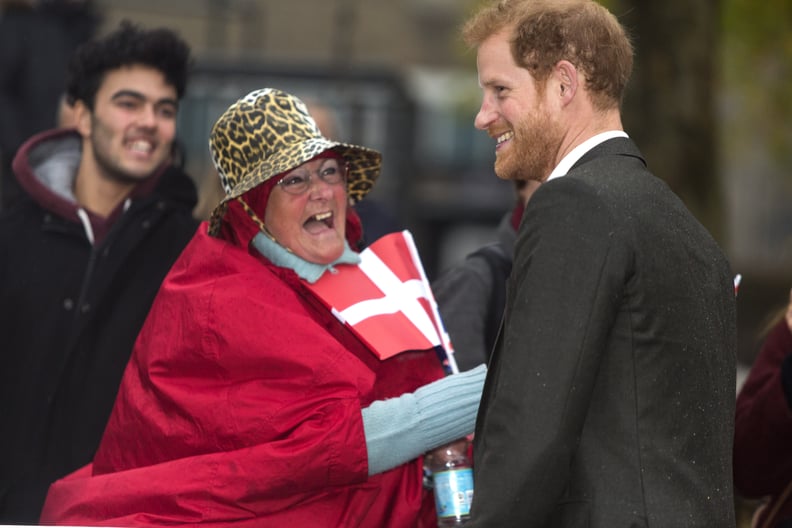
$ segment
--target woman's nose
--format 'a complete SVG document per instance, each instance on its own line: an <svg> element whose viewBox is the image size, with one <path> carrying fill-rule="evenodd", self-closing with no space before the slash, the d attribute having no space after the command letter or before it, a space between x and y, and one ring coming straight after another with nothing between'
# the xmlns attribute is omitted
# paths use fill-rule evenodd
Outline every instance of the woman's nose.
<svg viewBox="0 0 792 528"><path fill-rule="evenodd" d="M332 195L334 185L326 182L316 174L313 174L309 181L309 188L308 192L311 197L324 198Z"/></svg>

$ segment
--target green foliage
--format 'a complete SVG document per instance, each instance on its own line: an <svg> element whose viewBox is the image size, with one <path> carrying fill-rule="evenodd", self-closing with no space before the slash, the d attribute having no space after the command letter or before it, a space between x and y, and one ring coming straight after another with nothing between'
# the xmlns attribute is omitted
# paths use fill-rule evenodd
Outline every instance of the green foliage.
<svg viewBox="0 0 792 528"><path fill-rule="evenodd" d="M786 165L792 164L792 130L789 125L792 120L792 3L787 0L723 0L722 23L722 69L724 88L727 92L729 104L725 113L727 124L748 123L751 132L761 134L775 160Z"/></svg>
<svg viewBox="0 0 792 528"><path fill-rule="evenodd" d="M736 41L746 52L765 53L779 51L790 53L792 44L792 34L789 30L792 26L792 4L787 0L764 0L760 3L753 0L723 0L723 25L727 42L734 45Z"/></svg>

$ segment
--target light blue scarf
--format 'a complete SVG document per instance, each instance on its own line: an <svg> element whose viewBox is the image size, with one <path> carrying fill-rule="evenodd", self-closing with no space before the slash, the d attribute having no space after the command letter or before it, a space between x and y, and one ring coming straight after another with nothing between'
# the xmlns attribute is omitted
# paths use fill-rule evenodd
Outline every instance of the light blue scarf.
<svg viewBox="0 0 792 528"><path fill-rule="evenodd" d="M312 284L316 282L326 270L332 273L338 272L334 266L341 264L359 264L361 260L360 256L350 248L346 240L344 242L344 250L341 256L335 261L327 265L314 263L304 260L288 250L281 245L264 234L260 232L252 239L252 246L262 255L278 266L292 269L301 278Z"/></svg>

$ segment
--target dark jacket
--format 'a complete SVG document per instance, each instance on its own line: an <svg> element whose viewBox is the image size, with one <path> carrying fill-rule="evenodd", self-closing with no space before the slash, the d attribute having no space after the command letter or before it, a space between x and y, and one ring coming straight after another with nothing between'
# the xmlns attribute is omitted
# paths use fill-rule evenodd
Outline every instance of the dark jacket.
<svg viewBox="0 0 792 528"><path fill-rule="evenodd" d="M14 165L27 196L0 216L0 328L2 347L0 354L0 407L4 432L0 436L0 521L36 522L50 482L90 462L98 445L133 344L164 276L198 227L190 212L196 201L195 185L181 170L170 167L139 186L124 206L114 213L111 227L104 233L102 222L93 217L97 245L90 244L87 227L81 222L70 190L79 160L80 137L72 131L52 131L35 136L21 147Z"/></svg>
<svg viewBox="0 0 792 528"><path fill-rule="evenodd" d="M713 239L663 182L648 172L636 146L627 138L605 140L582 157L566 176L546 182L532 195L519 228L508 290L504 325L494 348L477 421L475 437L475 487L470 527L595 528L629 527L634 528L733 528L735 524L731 464L735 391L736 323L733 281L728 261Z"/></svg>
<svg viewBox="0 0 792 528"><path fill-rule="evenodd" d="M10 8L0 16L0 117L0 151L10 158L19 146L32 135L56 126L58 102L65 90L65 80L68 62L74 49L93 35L98 20L87 2L42 2L38 8Z"/></svg>
<svg viewBox="0 0 792 528"><path fill-rule="evenodd" d="M792 407L790 398L783 384L792 377L792 335L784 318L768 334L744 384L737 398L734 452L734 479L736 492L747 498L771 498L768 506L763 509L758 526L762 528L770 526L792 526Z"/></svg>

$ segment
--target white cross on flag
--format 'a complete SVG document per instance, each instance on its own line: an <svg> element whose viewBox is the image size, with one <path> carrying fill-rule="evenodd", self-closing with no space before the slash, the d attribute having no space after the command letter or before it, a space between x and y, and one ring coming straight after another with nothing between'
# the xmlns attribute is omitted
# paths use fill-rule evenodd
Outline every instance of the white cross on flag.
<svg viewBox="0 0 792 528"><path fill-rule="evenodd" d="M432 293L411 234L406 230L384 236L360 253L361 261L360 265L338 265L335 273L326 273L314 284L308 285L331 310L338 319L349 327L382 360L408 350L425 350L440 346L446 353L451 372L457 372L450 341L444 328Z"/></svg>

